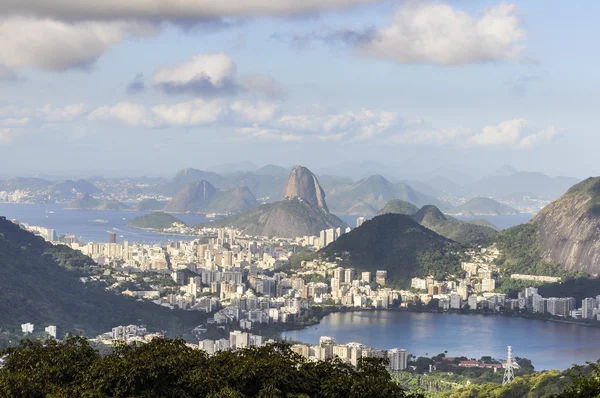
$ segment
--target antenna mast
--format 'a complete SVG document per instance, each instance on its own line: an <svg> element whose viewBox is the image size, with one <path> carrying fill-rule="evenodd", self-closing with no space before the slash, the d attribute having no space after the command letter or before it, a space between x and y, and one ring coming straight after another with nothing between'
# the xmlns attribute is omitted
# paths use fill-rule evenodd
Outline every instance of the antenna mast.
<svg viewBox="0 0 600 398"><path fill-rule="evenodd" d="M512 359L512 347L508 345L507 358L507 359L505 367L505 371L503 379L503 385L507 384L513 381L514 377L514 373L513 371L514 367Z"/></svg>

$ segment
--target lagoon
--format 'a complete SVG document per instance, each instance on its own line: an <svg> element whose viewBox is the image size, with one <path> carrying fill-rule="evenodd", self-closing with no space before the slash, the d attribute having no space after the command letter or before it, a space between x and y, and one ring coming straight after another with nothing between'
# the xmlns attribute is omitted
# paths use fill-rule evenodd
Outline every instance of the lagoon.
<svg viewBox="0 0 600 398"><path fill-rule="evenodd" d="M312 344L318 344L320 336L331 336L339 343L358 342L377 349L402 348L407 349L409 353L418 356L433 356L448 350L447 356L465 356L469 358L478 358L488 355L498 358L506 359L507 345L513 346L513 356L529 358L537 370L552 369L564 370L575 364L583 364L587 361L597 361L600 357L600 328L517 317L508 317L500 315L471 315L424 313L397 311L360 311L356 312L333 313L327 316L317 325L301 330L283 332L281 337Z"/></svg>

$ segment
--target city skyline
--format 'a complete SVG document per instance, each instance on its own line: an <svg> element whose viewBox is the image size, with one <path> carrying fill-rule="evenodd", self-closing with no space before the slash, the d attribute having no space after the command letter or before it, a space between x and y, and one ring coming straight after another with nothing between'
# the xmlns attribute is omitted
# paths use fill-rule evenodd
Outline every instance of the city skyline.
<svg viewBox="0 0 600 398"><path fill-rule="evenodd" d="M594 155L594 118L597 57L585 50L599 31L590 19L599 6L589 1L575 5L558 2L436 2L332 0L321 2L232 2L226 7L211 8L201 0L179 8L152 6L170 4L165 0L150 1L147 8L108 1L100 9L75 1L49 2L46 7L37 7L34 1L2 1L0 66L0 169L27 174L104 173L108 175L167 175L186 167L206 169L220 164L248 160L257 164L305 164L316 169L356 161L376 161L392 168L455 168L493 171L505 163L521 169L582 178L599 172L586 161Z"/></svg>

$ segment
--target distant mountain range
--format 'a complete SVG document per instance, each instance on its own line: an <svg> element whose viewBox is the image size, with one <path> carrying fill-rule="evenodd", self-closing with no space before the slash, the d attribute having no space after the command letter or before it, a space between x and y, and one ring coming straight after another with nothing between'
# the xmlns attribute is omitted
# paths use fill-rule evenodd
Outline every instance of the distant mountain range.
<svg viewBox="0 0 600 398"><path fill-rule="evenodd" d="M568 177L551 177L540 173L519 171L509 166L505 166L483 178L475 180L450 169L439 169L431 173L421 173L422 179L396 180L381 174L383 166L375 162L361 162L353 164L362 171L349 177L347 173L318 175L320 186L327 195L329 210L334 213L373 217L390 199L402 199L418 206L433 205L447 213L470 215L488 215L480 208L481 204L469 203L470 210L460 205L458 211L453 210L450 202L455 203L470 197L486 197L518 208L522 211L535 212L547 202L557 198L579 180ZM258 203L273 203L282 198L290 168L273 165L258 167L243 162L216 168L219 172L187 168L180 171L170 179L142 177L138 178L106 179L97 176L86 180L51 181L41 178L17 178L0 182L0 191L14 192L18 190L30 193L24 200L39 203L71 202L85 193L95 196L110 197L123 201L133 201L154 196L155 201L164 202L190 188L190 184L206 181L218 191L228 191L234 196L242 195L241 187L246 187ZM133 207L136 209L157 210L165 208L154 202L145 202ZM501 215L509 210L496 205L497 209L487 208L491 215L497 212ZM243 211L243 204L227 206L234 211ZM342 171L342 167L323 172ZM191 211L179 206L176 211ZM225 195L220 199L229 200L230 195ZM215 212L223 212L216 205Z"/></svg>
<svg viewBox="0 0 600 398"><path fill-rule="evenodd" d="M202 180L197 182L193 182L187 185L172 198L163 209L163 211L173 213L236 213L245 211L257 206L258 203L250 190L245 186L236 188L229 190L219 190L207 181Z"/></svg>
<svg viewBox="0 0 600 398"><path fill-rule="evenodd" d="M341 185L333 188L329 194L328 199L331 211L338 213L358 215L374 215L392 199L400 199L414 204L420 207L428 204L432 204L442 208L449 208L450 206L434 197L427 196L415 190L405 183L393 183L380 175L373 175L353 184Z"/></svg>
<svg viewBox="0 0 600 398"><path fill-rule="evenodd" d="M551 199L555 199L566 192L571 186L579 182L579 180L571 177L550 177L544 174L535 172L518 172L510 175L500 175L484 178L472 184L465 186L465 190L470 193L476 195L498 198L507 198L515 196L524 196L541 197Z"/></svg>
<svg viewBox="0 0 600 398"><path fill-rule="evenodd" d="M337 217L329 212L325 198L325 194L316 176L305 167L297 166L290 173L282 193L284 199L278 202L265 204L240 214L210 223L211 226L230 226L240 229L246 234L256 236L275 236L292 238L297 237L318 235L321 230L332 228L345 228L346 224Z"/></svg>

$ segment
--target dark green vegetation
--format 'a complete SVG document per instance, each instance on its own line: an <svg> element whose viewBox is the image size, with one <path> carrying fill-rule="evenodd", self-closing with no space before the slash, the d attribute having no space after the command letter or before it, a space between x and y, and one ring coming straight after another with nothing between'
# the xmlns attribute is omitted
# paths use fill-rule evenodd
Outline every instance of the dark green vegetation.
<svg viewBox="0 0 600 398"><path fill-rule="evenodd" d="M406 288L410 285L410 279L414 277L432 275L441 278L449 274L460 273L460 257L464 249L461 245L440 235L421 225L408 216L395 214L385 214L365 222L362 226L344 234L334 242L320 251L321 256L329 258L341 257L345 265L352 266L365 271L388 270L388 285Z"/></svg>
<svg viewBox="0 0 600 398"><path fill-rule="evenodd" d="M166 330L176 335L180 335L200 324L206 316L198 313L167 309L148 302L139 302L131 298L107 292L104 284L91 281L83 283L78 279L87 275L85 269L96 266L91 259L65 246L55 246L28 232L0 216L0 319L0 327L10 332L20 333L20 325L29 322L34 324L37 330L49 325L57 325L61 336L68 331L85 333L93 336L105 332L118 325L145 324L152 330Z"/></svg>
<svg viewBox="0 0 600 398"><path fill-rule="evenodd" d="M498 227L489 221L484 219L468 219L470 220L465 220L465 222L470 224L488 227L493 229L497 231L499 230Z"/></svg>
<svg viewBox="0 0 600 398"><path fill-rule="evenodd" d="M247 187L238 187L228 190L219 190L207 181L203 180L188 184L175 195L171 201L162 209L167 212L180 213L190 212L195 213L236 213L246 211L258 205L258 203L253 195Z"/></svg>
<svg viewBox="0 0 600 398"><path fill-rule="evenodd" d="M139 202L135 205L133 207L134 210L145 211L158 211L162 209L169 202L167 201L161 201L154 199L144 199Z"/></svg>
<svg viewBox="0 0 600 398"><path fill-rule="evenodd" d="M446 396L447 393L472 384L476 385L491 384L502 384L503 372L500 368L496 372L491 368L469 367L458 367L459 362L470 360L465 357L448 358L442 353L430 358L426 357L410 358L408 363L409 367L406 371L392 373L392 379L406 389L412 392L426 391L426 396L429 398ZM515 358L521 368L515 370L515 377L532 374L534 370L530 360L523 358ZM488 356L484 356L478 361L487 364L500 364L501 362ZM429 372L430 364L436 370Z"/></svg>
<svg viewBox="0 0 600 398"><path fill-rule="evenodd" d="M519 225L505 230L498 234L496 239L497 247L501 253L498 263L502 268L503 273L507 275L516 273L521 274L541 275L550 276L565 276L566 272L560 266L549 259L545 258L543 248L539 242L539 235L537 225L529 223Z"/></svg>
<svg viewBox="0 0 600 398"><path fill-rule="evenodd" d="M157 212L134 218L130 222L129 220L128 226L136 228L161 230L166 229L171 227L175 224L185 225L182 221L175 217L169 214L162 212Z"/></svg>
<svg viewBox="0 0 600 398"><path fill-rule="evenodd" d="M484 197L477 197L471 199L465 203L452 209L448 213L452 215L469 216L491 215L495 216L502 215L514 215L520 213L516 210L490 198Z"/></svg>
<svg viewBox="0 0 600 398"><path fill-rule="evenodd" d="M226 351L209 358L203 351L188 348L183 340L155 339L145 345L117 346L113 353L103 356L93 350L84 338L68 337L64 344L49 341L45 343L25 341L18 347L6 351L8 358L5 367L0 370L0 396L36 398L41 397L234 397L284 397L371 398L417 397L417 394L406 394L392 379L380 359L362 359L356 369L337 360L329 361L309 362L291 351L288 345L276 344L258 348L250 348L234 352Z"/></svg>
<svg viewBox="0 0 600 398"><path fill-rule="evenodd" d="M87 193L86 193L81 196L66 206L65 209L72 210L125 210L130 208L128 206L120 202L113 200L107 200L97 199L93 197Z"/></svg>
<svg viewBox="0 0 600 398"><path fill-rule="evenodd" d="M586 366L576 366L564 372L553 370L516 377L512 383L506 385L496 384L472 384L466 387L453 390L440 395L434 395L430 397L465 398L477 398L482 397L505 398L588 398L600 396L600 362L596 363L590 363Z"/></svg>
<svg viewBox="0 0 600 398"><path fill-rule="evenodd" d="M398 214L402 214L411 216L418 212L419 208L415 205L409 202L398 199L393 199L386 204L383 208L378 211L377 215L380 215L389 213Z"/></svg>
<svg viewBox="0 0 600 398"><path fill-rule="evenodd" d="M419 374L414 371L408 372L395 372L391 374L393 380L411 392L423 393L426 398L546 398L584 398L600 396L600 363L590 363L586 366L577 366L562 372L555 370L545 371L534 373L530 360L517 358L520 369L515 370L515 379L507 385L501 385L504 370L500 369L495 373L488 369L470 368L462 368L451 366L451 362L420 357L408 363L424 369L435 362L437 370L432 373ZM486 363L499 363L488 357L484 357L479 360ZM455 363L466 358L454 358Z"/></svg>
<svg viewBox="0 0 600 398"><path fill-rule="evenodd" d="M478 225L467 222L461 221L449 216L445 216L437 207L428 205L422 208L415 214L413 215L413 219L426 227L445 237L466 245L486 245L492 242L498 233L495 229L485 226Z"/></svg>
<svg viewBox="0 0 600 398"><path fill-rule="evenodd" d="M273 236L294 238L295 237L318 235L321 230L340 227L346 229L346 224L336 216L297 198L290 198L281 201L262 205L245 213L212 222L206 225L217 227L231 226L242 230L246 234L256 236Z"/></svg>
<svg viewBox="0 0 600 398"><path fill-rule="evenodd" d="M375 215L379 209L383 208L387 202L393 199L400 199L404 201L412 203L418 206L423 206L429 204L445 207L445 204L434 197L422 194L403 182L397 183L392 183L380 175L373 175L362 180L354 184L344 185L333 188L328 194L328 202L331 211L337 213L364 215Z"/></svg>

